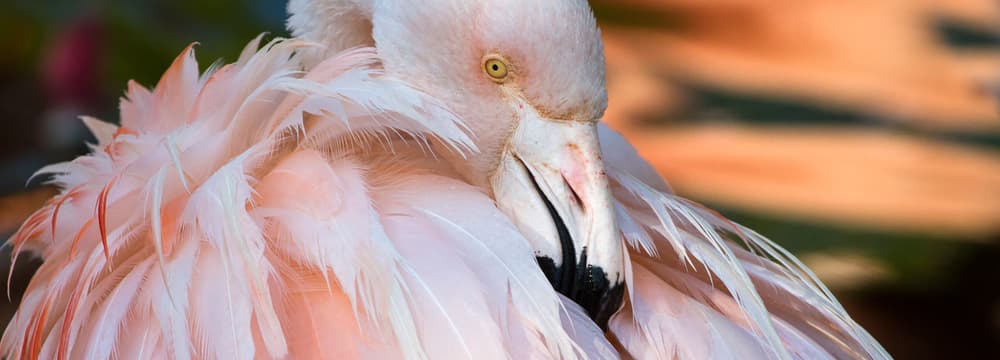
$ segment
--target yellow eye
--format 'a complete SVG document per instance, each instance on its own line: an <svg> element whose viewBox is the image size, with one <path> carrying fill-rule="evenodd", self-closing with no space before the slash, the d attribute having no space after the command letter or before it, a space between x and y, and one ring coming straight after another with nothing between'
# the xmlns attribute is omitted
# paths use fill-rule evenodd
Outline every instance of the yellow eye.
<svg viewBox="0 0 1000 360"><path fill-rule="evenodd" d="M495 58L489 58L484 63L484 70L494 81L501 82L505 80L509 74L508 66L503 60Z"/></svg>

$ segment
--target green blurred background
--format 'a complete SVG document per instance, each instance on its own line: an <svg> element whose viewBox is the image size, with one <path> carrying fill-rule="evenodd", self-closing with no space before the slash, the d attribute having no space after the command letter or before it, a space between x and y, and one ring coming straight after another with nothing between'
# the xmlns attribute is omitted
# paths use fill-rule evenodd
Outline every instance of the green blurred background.
<svg viewBox="0 0 1000 360"><path fill-rule="evenodd" d="M848 308L897 358L1000 358L1000 209L1000 119L996 93L1000 64L1000 6L994 0L757 1L753 0L592 1L607 38L611 102L606 121L627 135L681 193L714 208L796 252L828 282ZM36 182L25 186L26 179L41 166L83 154L88 136L75 116L85 114L116 121L117 100L129 78L151 87L180 50L194 41L203 67L217 60L231 61L251 38L263 32L284 37L284 2L259 0L42 1L8 0L0 4L0 31L6 35L0 63L0 236L6 236L52 192ZM12 288L23 289L33 265L28 262L16 269Z"/></svg>

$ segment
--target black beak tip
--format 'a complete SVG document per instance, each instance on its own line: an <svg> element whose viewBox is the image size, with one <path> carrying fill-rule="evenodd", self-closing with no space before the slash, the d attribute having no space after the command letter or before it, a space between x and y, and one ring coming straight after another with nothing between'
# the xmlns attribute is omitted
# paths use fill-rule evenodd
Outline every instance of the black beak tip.
<svg viewBox="0 0 1000 360"><path fill-rule="evenodd" d="M603 268L592 266L587 266L581 262L581 266L586 266L582 281L572 299L578 304L582 306L588 314L602 330L607 331L610 318L623 306L625 287L621 279L611 282Z"/></svg>
<svg viewBox="0 0 1000 360"><path fill-rule="evenodd" d="M572 300L583 308L589 316L602 330L607 331L610 318L623 306L625 287L624 282L619 277L612 282L605 270L600 267L587 265L585 257L575 266L557 266L551 257L536 257L538 263L543 272L555 289ZM573 280L565 281L566 277Z"/></svg>

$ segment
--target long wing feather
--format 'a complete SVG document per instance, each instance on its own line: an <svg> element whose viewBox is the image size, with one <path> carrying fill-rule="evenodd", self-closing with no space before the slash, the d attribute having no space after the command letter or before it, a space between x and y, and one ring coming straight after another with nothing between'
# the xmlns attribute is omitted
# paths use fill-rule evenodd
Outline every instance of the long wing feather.
<svg viewBox="0 0 1000 360"><path fill-rule="evenodd" d="M663 185L649 174L649 165L616 133L606 127L601 127L602 150L620 157L609 170L618 203L620 221L636 240L630 241L635 279L632 292L641 292L643 286L674 288L680 295L705 297L709 288L717 289L737 306L711 309L734 325L738 324L763 340L770 357L787 358L820 354L837 358L891 358L867 332L851 319L833 296L803 264L771 241L700 206L669 193ZM636 313L640 309L649 309L647 304L636 302L642 294L637 294L631 300L632 309L625 318L632 316L638 327L626 327L621 319L615 335L627 338L642 352L649 351L651 334L642 332L656 331L662 322L655 312ZM641 240L643 232L651 237L656 253L649 251L650 246ZM640 278L642 274L652 275L660 282ZM679 302L673 306L683 306L685 299L672 296ZM747 248L743 248L733 240L740 240ZM649 231L638 231L636 224ZM702 303L713 303L707 297ZM700 327L705 332L713 328ZM658 349L669 352L677 349Z"/></svg>

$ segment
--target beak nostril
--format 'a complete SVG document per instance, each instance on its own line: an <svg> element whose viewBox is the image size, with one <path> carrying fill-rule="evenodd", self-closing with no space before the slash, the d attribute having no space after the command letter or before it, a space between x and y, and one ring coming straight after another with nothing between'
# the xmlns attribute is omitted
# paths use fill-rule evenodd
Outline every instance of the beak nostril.
<svg viewBox="0 0 1000 360"><path fill-rule="evenodd" d="M584 202L578 192L573 186L566 178L564 175L561 175L562 179L569 190L570 194L571 194L573 199L576 204L582 211L586 211L586 207Z"/></svg>

